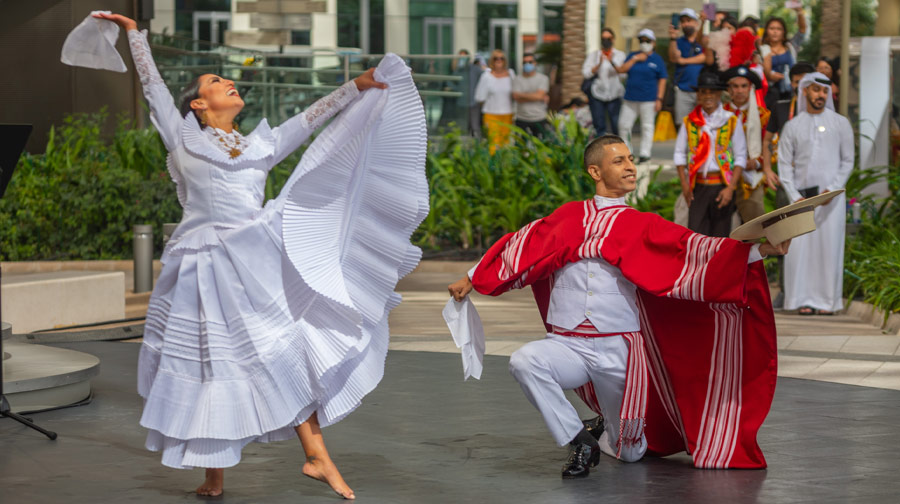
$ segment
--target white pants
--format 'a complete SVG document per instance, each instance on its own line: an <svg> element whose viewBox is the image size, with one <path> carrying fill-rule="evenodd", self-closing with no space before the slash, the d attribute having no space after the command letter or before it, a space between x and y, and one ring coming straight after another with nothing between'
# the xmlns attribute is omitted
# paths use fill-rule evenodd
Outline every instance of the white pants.
<svg viewBox="0 0 900 504"><path fill-rule="evenodd" d="M696 107L697 101L697 92L692 92L684 91L675 86L674 122L677 128L681 125L685 116L686 116Z"/></svg>
<svg viewBox="0 0 900 504"><path fill-rule="evenodd" d="M546 339L527 343L510 356L510 371L521 386L528 400L539 410L559 446L567 444L582 430L583 424L575 408L565 397L564 390L571 390L591 381L604 416L605 430L599 441L601 451L616 458L616 447L619 435L619 419L624 392L629 351L628 344L622 336L613 336L592 338L572 337L548 334ZM622 446L620 460L627 462L638 461L644 454L647 447L646 439L642 434L640 443L632 447Z"/></svg>
<svg viewBox="0 0 900 504"><path fill-rule="evenodd" d="M637 118L640 117L641 125L641 143L639 157L649 158L651 155L653 140L655 129L655 118L656 114L654 101L643 102L624 100L619 117L619 130L620 134L625 141L630 151L634 153L632 142L632 129Z"/></svg>

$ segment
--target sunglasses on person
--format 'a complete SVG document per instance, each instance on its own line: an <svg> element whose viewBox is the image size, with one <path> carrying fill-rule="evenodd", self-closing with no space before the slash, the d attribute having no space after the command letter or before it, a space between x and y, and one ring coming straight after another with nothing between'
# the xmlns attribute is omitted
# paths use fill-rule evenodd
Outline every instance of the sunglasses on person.
<svg viewBox="0 0 900 504"><path fill-rule="evenodd" d="M492 61L505 61L506 59L505 57L501 56L496 56L492 58Z"/></svg>

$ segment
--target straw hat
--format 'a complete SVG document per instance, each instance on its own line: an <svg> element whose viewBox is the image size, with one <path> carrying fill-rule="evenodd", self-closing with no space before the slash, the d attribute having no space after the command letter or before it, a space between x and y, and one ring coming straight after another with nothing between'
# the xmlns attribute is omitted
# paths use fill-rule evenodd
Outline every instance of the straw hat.
<svg viewBox="0 0 900 504"><path fill-rule="evenodd" d="M738 227L729 236L735 240L750 241L765 237L769 243L776 245L798 236L814 231L816 227L814 219L814 210L816 206L827 204L835 197L845 191L840 189L805 199L765 214L750 221Z"/></svg>

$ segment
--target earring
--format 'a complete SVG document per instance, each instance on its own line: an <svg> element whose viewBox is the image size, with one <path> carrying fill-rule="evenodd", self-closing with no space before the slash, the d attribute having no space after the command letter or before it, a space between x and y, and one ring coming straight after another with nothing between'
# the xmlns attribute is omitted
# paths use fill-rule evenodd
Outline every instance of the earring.
<svg viewBox="0 0 900 504"><path fill-rule="evenodd" d="M203 110L200 114L200 122L202 126L206 126L207 124L207 120L206 115L207 115L205 110Z"/></svg>

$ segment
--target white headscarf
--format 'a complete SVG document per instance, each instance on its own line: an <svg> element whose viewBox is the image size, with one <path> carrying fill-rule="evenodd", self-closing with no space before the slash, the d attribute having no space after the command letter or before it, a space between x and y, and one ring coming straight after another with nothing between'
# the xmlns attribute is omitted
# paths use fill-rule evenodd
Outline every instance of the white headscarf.
<svg viewBox="0 0 900 504"><path fill-rule="evenodd" d="M798 87L798 113L807 113L807 100L804 94L804 89L810 85L815 83L823 86L827 89L826 108L834 111L835 109L832 95L831 80L826 76L820 72L806 73L801 80Z"/></svg>
<svg viewBox="0 0 900 504"><path fill-rule="evenodd" d="M108 20L93 17L93 14L98 12L109 13L109 11L94 11L68 35L62 48L61 61L68 65L122 72L126 72L127 68L122 58L115 47L120 30L119 26Z"/></svg>

